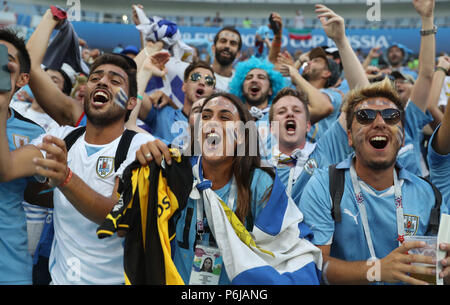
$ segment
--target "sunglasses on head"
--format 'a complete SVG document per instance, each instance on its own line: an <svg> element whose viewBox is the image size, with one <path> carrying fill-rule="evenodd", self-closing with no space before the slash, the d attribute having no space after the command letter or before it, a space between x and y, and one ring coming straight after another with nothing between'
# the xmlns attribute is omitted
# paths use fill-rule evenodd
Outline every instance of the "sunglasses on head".
<svg viewBox="0 0 450 305"><path fill-rule="evenodd" d="M355 112L356 119L358 123L365 125L372 123L376 118L379 112L386 124L393 125L397 124L402 118L402 112L397 109L389 108L381 110L367 109L362 109Z"/></svg>
<svg viewBox="0 0 450 305"><path fill-rule="evenodd" d="M206 75L205 77L204 75L205 84L210 87L213 87L215 84L215 82L214 78L208 75ZM196 82L202 79L202 75L198 72L197 72L190 74L190 80L194 82Z"/></svg>

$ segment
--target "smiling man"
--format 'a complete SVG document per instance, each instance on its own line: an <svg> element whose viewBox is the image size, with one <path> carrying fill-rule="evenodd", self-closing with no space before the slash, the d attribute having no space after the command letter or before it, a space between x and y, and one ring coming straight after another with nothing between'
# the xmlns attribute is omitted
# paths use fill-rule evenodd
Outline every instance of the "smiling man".
<svg viewBox="0 0 450 305"><path fill-rule="evenodd" d="M96 234L97 223L101 223L118 199L116 193L118 182L116 173L120 167L125 167L134 160L136 151L140 144L155 139L151 135L140 133L131 138L128 151L124 151L125 156L122 164L115 165L115 157L123 138L126 117L135 105L137 91L135 62L125 56L116 54L104 54L93 63L88 79L84 107L87 118L86 128L76 129L79 133L68 152L64 140L66 136L73 135L75 128L68 126L56 128L32 141L29 145L10 151L6 142L4 122L7 109L5 101L1 102L1 117L3 121L1 125L0 135L0 176L3 182L25 177L36 176L47 177L50 186L55 187L53 199L55 236L52 246L49 268L53 284L124 284L123 269L123 244L117 237L104 242L97 239Z"/></svg>
<svg viewBox="0 0 450 305"><path fill-rule="evenodd" d="M404 140L404 108L389 79L383 81L351 92L343 111L346 115L347 123L348 144L354 148L355 152L351 157L337 164L336 169L343 172L345 181L340 209L343 213L341 219L336 221L330 194L329 169L317 171L305 187L300 202L300 208L304 215L306 223L311 226L314 233L313 243L321 248L325 262L323 276L325 283L342 284L358 284L378 282L421 284L426 283L411 276L410 273L432 275L432 269L415 266L410 263L425 263L434 264L428 256L409 256L405 253L410 249L425 246L417 242L403 242L405 235L430 235L429 228L430 216L436 202L433 190L429 183L414 175L400 166L396 159ZM448 213L445 204L440 204L440 213ZM415 220L412 226L408 224L411 219Z"/></svg>

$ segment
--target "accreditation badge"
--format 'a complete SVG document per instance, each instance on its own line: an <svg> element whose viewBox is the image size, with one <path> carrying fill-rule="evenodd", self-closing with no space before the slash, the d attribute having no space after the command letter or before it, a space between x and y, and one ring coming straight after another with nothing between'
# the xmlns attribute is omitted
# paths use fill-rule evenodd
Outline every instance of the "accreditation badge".
<svg viewBox="0 0 450 305"><path fill-rule="evenodd" d="M189 284L192 285L218 285L222 268L223 262L222 257L218 248L211 245L202 244L199 240L195 248L195 253L192 268Z"/></svg>

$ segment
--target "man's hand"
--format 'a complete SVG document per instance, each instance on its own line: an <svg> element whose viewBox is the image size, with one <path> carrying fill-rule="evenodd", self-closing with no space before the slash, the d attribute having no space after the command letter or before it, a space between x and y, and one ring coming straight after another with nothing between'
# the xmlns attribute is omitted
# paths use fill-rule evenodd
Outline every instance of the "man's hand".
<svg viewBox="0 0 450 305"><path fill-rule="evenodd" d="M435 0L413 0L413 3L414 7L419 15L422 17L432 17L433 15L435 3Z"/></svg>
<svg viewBox="0 0 450 305"><path fill-rule="evenodd" d="M167 73L167 69L165 68L165 64L169 61L170 57L169 53L165 51L160 51L149 55L144 61L142 69L143 68L152 73L152 76L165 77L163 76Z"/></svg>
<svg viewBox="0 0 450 305"><path fill-rule="evenodd" d="M414 265L411 263L420 263L424 264L435 265L432 257L421 255L412 255L407 253L410 249L426 247L426 243L419 241L412 241L410 242L405 242L400 246L392 251L389 255L380 260L381 264L381 281L390 283L403 282L415 285L427 285L428 283L410 276L411 273L416 274L435 275L435 268L431 268L418 265Z"/></svg>
<svg viewBox="0 0 450 305"><path fill-rule="evenodd" d="M439 245L439 249L447 252L446 253L444 260L443 258L439 263L442 265L443 269L439 274L439 275L440 278L444 278L444 282L445 280L446 284L450 284L450 243L442 243Z"/></svg>
<svg viewBox="0 0 450 305"><path fill-rule="evenodd" d="M441 67L447 70L447 72L449 71L450 67L450 56L440 56L438 59L437 67Z"/></svg>
<svg viewBox="0 0 450 305"><path fill-rule="evenodd" d="M53 136L45 136L42 143L36 146L42 150L46 151L46 158L36 158L33 160L36 165L36 174L45 177L49 178L49 184L53 187L57 187L61 185L65 180L68 175L69 171L67 164L67 151L66 146L64 140L57 138Z"/></svg>
<svg viewBox="0 0 450 305"><path fill-rule="evenodd" d="M345 37L345 26L344 19L326 6L320 4L316 4L315 7L316 7L315 11L318 15L318 17L327 36L333 40L333 41L338 42L342 41Z"/></svg>
<svg viewBox="0 0 450 305"><path fill-rule="evenodd" d="M272 18L274 22L278 24L279 30L277 34L276 32L276 36L281 37L282 35L283 24L281 16L278 13L274 12L272 14ZM269 22L269 28L271 28L273 30L270 24Z"/></svg>

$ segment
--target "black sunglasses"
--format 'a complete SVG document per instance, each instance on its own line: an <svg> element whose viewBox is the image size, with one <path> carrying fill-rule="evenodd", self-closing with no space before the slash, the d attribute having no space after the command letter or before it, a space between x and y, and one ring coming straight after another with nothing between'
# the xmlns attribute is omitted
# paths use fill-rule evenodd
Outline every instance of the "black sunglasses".
<svg viewBox="0 0 450 305"><path fill-rule="evenodd" d="M214 78L208 75L207 74L204 78L205 82L206 85L210 87L214 87L215 83L215 82ZM196 82L202 79L202 75L198 72L197 72L190 74L190 80L194 82Z"/></svg>
<svg viewBox="0 0 450 305"><path fill-rule="evenodd" d="M380 110L368 109L362 109L355 112L356 120L361 124L366 125L372 123L376 118L379 112L386 124L393 125L397 124L402 118L402 111L397 109L389 108L387 109Z"/></svg>

